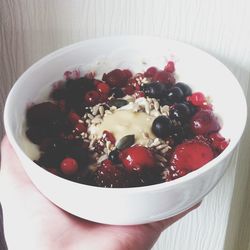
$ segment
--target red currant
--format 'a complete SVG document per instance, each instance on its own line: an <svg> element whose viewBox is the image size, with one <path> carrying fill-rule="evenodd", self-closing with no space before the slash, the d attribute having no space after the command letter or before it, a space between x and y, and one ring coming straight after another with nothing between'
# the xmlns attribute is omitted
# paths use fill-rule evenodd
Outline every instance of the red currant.
<svg viewBox="0 0 250 250"><path fill-rule="evenodd" d="M65 175L70 176L74 175L78 170L78 165L77 161L73 158L67 157L69 158L66 158L61 162L60 167L61 170Z"/></svg>

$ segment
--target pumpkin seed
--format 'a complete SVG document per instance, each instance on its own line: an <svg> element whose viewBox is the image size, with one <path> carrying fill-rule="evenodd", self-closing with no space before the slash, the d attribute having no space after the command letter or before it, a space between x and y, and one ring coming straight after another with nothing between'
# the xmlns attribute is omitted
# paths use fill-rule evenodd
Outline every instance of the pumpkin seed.
<svg viewBox="0 0 250 250"><path fill-rule="evenodd" d="M121 150L127 148L131 146L135 143L135 135L127 135L123 137L119 140L119 141L116 146L118 150Z"/></svg>
<svg viewBox="0 0 250 250"><path fill-rule="evenodd" d="M108 103L108 104L110 107L114 106L118 108L119 108L128 104L128 101L123 99L111 99Z"/></svg>

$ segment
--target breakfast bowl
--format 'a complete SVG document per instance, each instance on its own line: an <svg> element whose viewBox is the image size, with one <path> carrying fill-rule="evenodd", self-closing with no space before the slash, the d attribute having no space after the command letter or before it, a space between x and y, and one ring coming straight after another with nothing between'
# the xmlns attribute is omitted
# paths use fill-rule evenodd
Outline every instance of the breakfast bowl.
<svg viewBox="0 0 250 250"><path fill-rule="evenodd" d="M4 122L7 135L27 174L41 193L56 205L66 211L81 218L100 223L116 225L129 225L142 224L160 220L171 217L193 206L202 200L204 196L212 190L224 174L229 164L232 154L242 135L246 123L247 111L245 98L239 83L230 71L219 61L205 52L186 44L180 42L164 39L149 37L132 37L113 37L88 40L71 45L51 53L37 62L24 72L14 85L7 98L4 113ZM174 63L176 81L186 83L191 87L193 92L205 93L211 101L214 110L220 121L221 126L220 133L230 142L223 151L203 166L179 178L151 185L138 187L108 188L96 186L75 182L52 173L39 166L36 162L39 152L35 146L26 139L25 132L27 108L36 103L47 100L51 90L57 83L65 80L63 76L76 78L83 74L88 75L94 74L96 79L100 79L103 73L118 69L129 69L135 73L144 72L151 66L162 68L169 61ZM129 123L135 123L132 119Z"/></svg>

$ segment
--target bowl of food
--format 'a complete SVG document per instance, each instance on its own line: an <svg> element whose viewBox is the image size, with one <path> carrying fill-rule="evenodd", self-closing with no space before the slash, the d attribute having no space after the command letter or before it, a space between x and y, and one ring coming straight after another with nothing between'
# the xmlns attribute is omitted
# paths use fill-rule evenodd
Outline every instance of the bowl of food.
<svg viewBox="0 0 250 250"><path fill-rule="evenodd" d="M65 47L46 56L27 69L14 85L7 98L4 113L4 122L7 135L25 170L36 187L52 202L66 211L82 218L101 223L117 225L131 225L152 222L173 216L195 205L218 183L227 168L233 151L241 138L246 123L247 111L245 98L239 83L230 71L220 62L205 52L186 44L171 40L149 37L132 37L113 37L88 40Z"/></svg>

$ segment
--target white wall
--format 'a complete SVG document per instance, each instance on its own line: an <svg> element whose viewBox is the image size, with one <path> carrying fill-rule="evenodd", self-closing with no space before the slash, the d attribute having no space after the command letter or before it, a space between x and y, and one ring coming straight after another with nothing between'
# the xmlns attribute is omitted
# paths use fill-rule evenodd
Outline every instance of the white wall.
<svg viewBox="0 0 250 250"><path fill-rule="evenodd" d="M1 105L12 83L28 66L41 57L50 52L65 45L89 38L114 35L149 35L172 38L186 42L199 47L209 52L228 66L239 80L246 94L247 94L250 75L250 0L244 0L144 0L52 0L48 1L36 0L1 0L0 5L0 18L1 28L0 47L0 62ZM250 144L249 140L250 136L247 130L240 148L236 153L225 176L218 185L205 199L200 208L164 232L154 248L158 250L250 250L250 196L249 171L250 155L247 151ZM240 110L232 110L232 115Z"/></svg>

